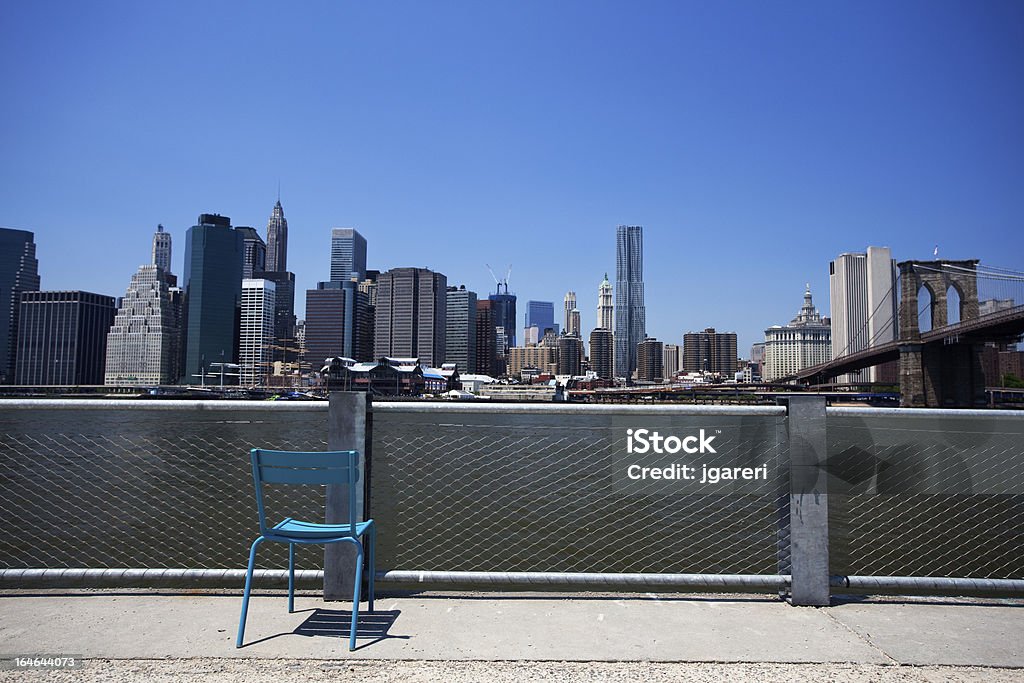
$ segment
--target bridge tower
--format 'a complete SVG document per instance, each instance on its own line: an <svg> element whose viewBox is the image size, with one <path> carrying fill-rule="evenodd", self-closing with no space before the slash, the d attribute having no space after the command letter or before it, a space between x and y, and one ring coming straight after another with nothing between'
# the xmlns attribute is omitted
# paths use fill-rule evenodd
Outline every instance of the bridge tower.
<svg viewBox="0 0 1024 683"><path fill-rule="evenodd" d="M947 292L952 287L960 297L960 321L979 317L977 274L977 260L943 261L911 261L899 262L900 277L899 336L901 405L905 407L982 407L986 404L985 379L981 363L982 345L977 343L962 343L953 332L940 344L922 344L919 321L919 292L922 287L930 293L932 329L937 330L949 324L947 313Z"/></svg>

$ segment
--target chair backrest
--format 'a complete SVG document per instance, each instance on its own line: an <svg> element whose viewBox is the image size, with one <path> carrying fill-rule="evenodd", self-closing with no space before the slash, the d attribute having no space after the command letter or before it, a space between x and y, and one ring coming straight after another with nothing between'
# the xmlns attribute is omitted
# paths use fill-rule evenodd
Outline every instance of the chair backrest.
<svg viewBox="0 0 1024 683"><path fill-rule="evenodd" d="M332 451L308 452L253 449L250 451L261 534L266 535L268 531L264 502L263 484L318 485L344 485L348 487L349 516L348 521L352 535L356 535L356 525L359 520L357 510L359 471L359 453L355 451Z"/></svg>

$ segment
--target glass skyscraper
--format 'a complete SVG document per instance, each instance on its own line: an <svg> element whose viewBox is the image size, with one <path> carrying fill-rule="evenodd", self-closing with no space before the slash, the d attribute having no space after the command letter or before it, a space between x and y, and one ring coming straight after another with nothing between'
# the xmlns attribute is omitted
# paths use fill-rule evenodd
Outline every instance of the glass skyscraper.
<svg viewBox="0 0 1024 683"><path fill-rule="evenodd" d="M643 273L643 250L642 227L620 225L617 229L616 274L616 286L614 306L615 320L615 352L614 363L616 376L630 378L637 367L637 347L646 337Z"/></svg>
<svg viewBox="0 0 1024 683"><path fill-rule="evenodd" d="M536 343L543 338L546 330L551 329L556 335L560 332L558 324L554 322L554 311L553 302L531 300L527 302L525 326L528 329L532 327L537 327L537 338L531 343Z"/></svg>
<svg viewBox="0 0 1024 683"><path fill-rule="evenodd" d="M0 228L0 383L10 383L14 382L18 321L21 293L27 291L38 291L40 285L33 233L28 231Z"/></svg>
<svg viewBox="0 0 1024 683"><path fill-rule="evenodd" d="M367 244L366 240L357 230L348 228L333 228L332 234L330 280L336 282L349 282L354 276L360 283L366 278L366 262Z"/></svg>

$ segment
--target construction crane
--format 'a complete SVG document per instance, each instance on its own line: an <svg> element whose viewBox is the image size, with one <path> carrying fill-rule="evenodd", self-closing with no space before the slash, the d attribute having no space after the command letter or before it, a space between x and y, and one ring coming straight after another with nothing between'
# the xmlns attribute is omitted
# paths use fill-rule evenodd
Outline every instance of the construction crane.
<svg viewBox="0 0 1024 683"><path fill-rule="evenodd" d="M486 262L485 265L490 273L496 284L498 294L502 293L501 289L504 285L505 293L508 294L508 284L512 269L512 265L510 264L507 270L505 278L503 280L499 280L496 276L493 270Z"/></svg>

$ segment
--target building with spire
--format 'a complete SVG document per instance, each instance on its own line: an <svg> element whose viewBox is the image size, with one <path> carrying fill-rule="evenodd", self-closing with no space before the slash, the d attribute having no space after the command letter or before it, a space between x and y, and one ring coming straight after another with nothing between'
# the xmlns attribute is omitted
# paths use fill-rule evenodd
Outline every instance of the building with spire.
<svg viewBox="0 0 1024 683"><path fill-rule="evenodd" d="M287 271L288 226L279 196L267 224L266 255L266 271L279 272Z"/></svg>
<svg viewBox="0 0 1024 683"><path fill-rule="evenodd" d="M804 293L803 304L796 317L792 319L788 325L782 326L776 325L765 330L764 357L764 367L762 374L764 381L773 381L795 373L805 368L828 362L832 357L831 327L828 318L822 318L813 304L812 295L808 284Z"/></svg>
<svg viewBox="0 0 1024 683"><path fill-rule="evenodd" d="M646 337L643 271L643 249L642 226L619 225L617 231L615 306L614 310L615 324L614 334L615 354L615 376L630 379L637 367L637 347Z"/></svg>
<svg viewBox="0 0 1024 683"><path fill-rule="evenodd" d="M599 287L599 291L597 315L597 327L611 331L614 327L613 287L609 280L606 272L604 278Z"/></svg>

